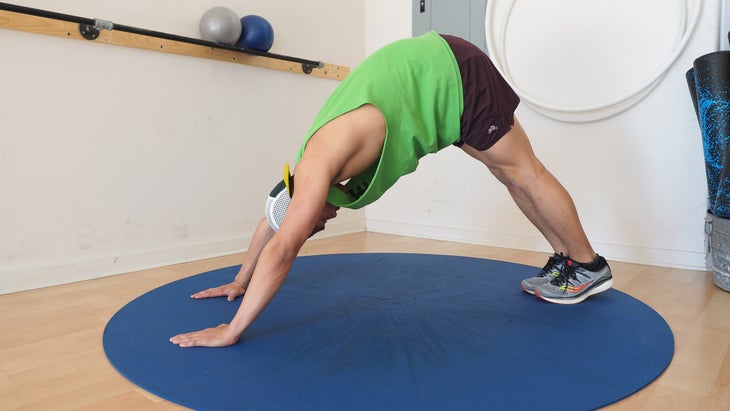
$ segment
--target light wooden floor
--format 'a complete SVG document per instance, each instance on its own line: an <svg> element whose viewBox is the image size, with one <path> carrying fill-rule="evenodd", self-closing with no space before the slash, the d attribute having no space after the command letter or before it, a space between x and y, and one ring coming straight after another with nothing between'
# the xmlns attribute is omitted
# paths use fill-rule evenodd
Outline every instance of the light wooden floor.
<svg viewBox="0 0 730 411"><path fill-rule="evenodd" d="M171 281L206 271L240 263L240 254L44 289L0 296L0 410L180 410L184 408L156 397L136 387L115 371L105 358L102 346L102 333L108 319L126 303L145 292ZM617 288L645 302L665 318L674 332L676 343L675 357L666 372L642 391L606 409L613 410L730 410L730 294L714 286L710 273L612 262ZM542 267L548 254L494 248L371 233L357 234L309 241L301 255L353 252L412 252L471 256L509 261Z"/></svg>

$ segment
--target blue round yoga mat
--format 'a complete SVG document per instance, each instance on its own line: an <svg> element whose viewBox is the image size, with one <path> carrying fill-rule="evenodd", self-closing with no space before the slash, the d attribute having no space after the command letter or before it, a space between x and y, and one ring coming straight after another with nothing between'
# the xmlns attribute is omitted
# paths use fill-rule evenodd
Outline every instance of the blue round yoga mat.
<svg viewBox="0 0 730 411"><path fill-rule="evenodd" d="M538 272L535 267L483 259L435 255L385 253L299 256L279 293L238 344L224 348L180 348L167 341L173 335L229 322L241 301L228 302L224 299L191 300L190 293L232 281L239 267L229 267L179 280L151 291L130 302L113 316L104 331L103 346L112 365L133 383L170 401L198 410L470 410L596 409L619 400L646 386L663 372L673 357L674 341L670 328L658 314L642 302L613 289L572 307L548 304L520 290L519 281Z"/></svg>

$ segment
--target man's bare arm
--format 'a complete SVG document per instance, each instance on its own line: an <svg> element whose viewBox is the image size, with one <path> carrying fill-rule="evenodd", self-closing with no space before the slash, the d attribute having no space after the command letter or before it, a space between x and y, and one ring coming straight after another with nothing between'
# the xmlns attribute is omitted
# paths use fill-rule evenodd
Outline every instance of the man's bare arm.
<svg viewBox="0 0 730 411"><path fill-rule="evenodd" d="M240 270L232 282L227 284L201 291L191 295L191 298L198 299L218 297L227 297L228 301L232 301L244 294L248 286L259 258L265 246L273 236L275 232L268 224L266 219L262 219L255 230L247 252L245 256Z"/></svg>
<svg viewBox="0 0 730 411"><path fill-rule="evenodd" d="M295 185L298 190L292 199L285 218L280 228L266 244L263 248L250 280L246 294L236 314L230 324L222 324L217 327L194 332L176 335L169 340L183 347L201 346L216 347L234 344L265 308L282 285L300 249L310 234L325 204L330 178L324 173L315 172L311 173L304 172L295 174Z"/></svg>
<svg viewBox="0 0 730 411"><path fill-rule="evenodd" d="M191 333L182 334L172 337L170 341L183 347L198 346L222 346L234 344L263 310L282 285L300 248L312 232L323 211L328 191L331 186L358 174L378 160L385 136L385 124L383 116L374 106L364 105L337 118L321 128L309 141L295 172L295 191L284 220L279 230L264 247L251 277L245 297L231 323Z"/></svg>

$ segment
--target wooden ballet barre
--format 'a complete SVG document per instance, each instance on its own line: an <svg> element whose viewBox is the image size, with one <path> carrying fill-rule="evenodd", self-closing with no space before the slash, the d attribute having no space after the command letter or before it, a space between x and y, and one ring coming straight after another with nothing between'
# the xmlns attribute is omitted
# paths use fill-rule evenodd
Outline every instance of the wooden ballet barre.
<svg viewBox="0 0 730 411"><path fill-rule="evenodd" d="M106 20L92 19L5 3L0 3L0 28L93 42L210 59L308 75L342 81L349 73L348 67L295 57L249 49L183 36L118 24Z"/></svg>

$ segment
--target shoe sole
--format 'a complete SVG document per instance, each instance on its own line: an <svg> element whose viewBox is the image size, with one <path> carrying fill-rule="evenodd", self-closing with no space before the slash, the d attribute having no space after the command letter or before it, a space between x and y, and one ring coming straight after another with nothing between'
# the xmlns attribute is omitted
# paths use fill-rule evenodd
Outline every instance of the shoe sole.
<svg viewBox="0 0 730 411"><path fill-rule="evenodd" d="M521 283L520 285L521 289L525 292L532 295L535 295L535 291L533 289L533 291L526 289Z"/></svg>
<svg viewBox="0 0 730 411"><path fill-rule="evenodd" d="M535 291L539 286L534 287L531 291L530 289L524 287L524 283L521 282L520 284L520 288L525 292L531 295L535 295ZM549 279L545 279L545 284L549 282L550 281ZM541 283L540 286L542 285Z"/></svg>
<svg viewBox="0 0 730 411"><path fill-rule="evenodd" d="M577 304L584 301L589 297L606 291L613 287L613 278L610 279L586 291L586 292L575 297L567 298L559 298L545 297L539 294L539 290L535 290L534 295L543 300L552 303L566 305Z"/></svg>

